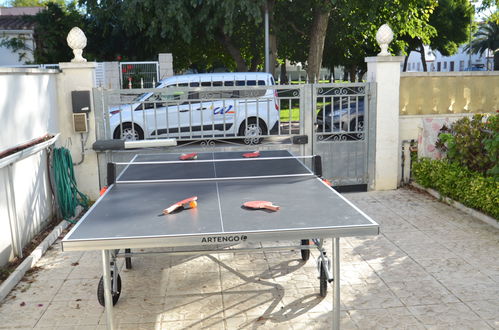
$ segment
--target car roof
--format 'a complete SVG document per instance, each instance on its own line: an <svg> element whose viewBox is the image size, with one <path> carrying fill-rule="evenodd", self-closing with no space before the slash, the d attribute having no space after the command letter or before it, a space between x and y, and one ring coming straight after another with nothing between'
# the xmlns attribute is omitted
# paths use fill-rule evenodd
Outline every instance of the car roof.
<svg viewBox="0 0 499 330"><path fill-rule="evenodd" d="M222 73L214 73L192 74L181 75L169 77L164 79L159 82L161 84L170 84L190 82L199 82L220 81L243 80L271 80L272 76L270 73L262 72L224 72Z"/></svg>

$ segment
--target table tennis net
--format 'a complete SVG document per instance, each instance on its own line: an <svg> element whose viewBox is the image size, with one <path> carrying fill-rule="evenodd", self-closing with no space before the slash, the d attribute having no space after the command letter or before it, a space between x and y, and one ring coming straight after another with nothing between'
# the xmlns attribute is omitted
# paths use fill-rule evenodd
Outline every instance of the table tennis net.
<svg viewBox="0 0 499 330"><path fill-rule="evenodd" d="M201 181L282 177L320 175L320 160L313 156L296 156L282 155L270 157L263 155L257 158L242 158L239 153L236 157L217 158L214 154L199 154L196 160L178 160L178 155L174 158L167 155L140 155L128 163L116 163L116 183L170 182L187 181Z"/></svg>

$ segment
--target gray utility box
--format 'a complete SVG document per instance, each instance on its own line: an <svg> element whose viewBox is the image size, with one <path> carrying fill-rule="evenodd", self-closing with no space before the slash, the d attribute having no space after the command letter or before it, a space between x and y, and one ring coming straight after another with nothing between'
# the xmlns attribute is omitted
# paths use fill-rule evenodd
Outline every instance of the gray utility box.
<svg viewBox="0 0 499 330"><path fill-rule="evenodd" d="M72 91L71 93L72 101L72 105L73 113L86 113L90 112L91 108L90 99L90 91Z"/></svg>

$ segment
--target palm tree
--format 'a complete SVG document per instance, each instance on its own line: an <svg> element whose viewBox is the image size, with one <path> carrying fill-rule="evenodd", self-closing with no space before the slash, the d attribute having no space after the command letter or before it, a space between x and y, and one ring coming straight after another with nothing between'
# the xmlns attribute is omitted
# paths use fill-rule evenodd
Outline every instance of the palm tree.
<svg viewBox="0 0 499 330"><path fill-rule="evenodd" d="M481 25L478 30L474 35L474 38L471 47L471 52L474 54L479 53L481 56L488 48L493 52L494 60L494 70L499 70L499 24L495 21L488 21L490 22ZM469 45L465 46L465 51L469 51Z"/></svg>

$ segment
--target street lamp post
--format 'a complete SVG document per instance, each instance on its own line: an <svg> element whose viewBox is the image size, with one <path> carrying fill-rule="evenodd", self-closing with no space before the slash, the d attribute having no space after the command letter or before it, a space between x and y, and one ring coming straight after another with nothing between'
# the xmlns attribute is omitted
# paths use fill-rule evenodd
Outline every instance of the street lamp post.
<svg viewBox="0 0 499 330"><path fill-rule="evenodd" d="M270 72L269 55L269 18L268 5L266 2L265 7L265 17L264 15L265 26L265 72Z"/></svg>

